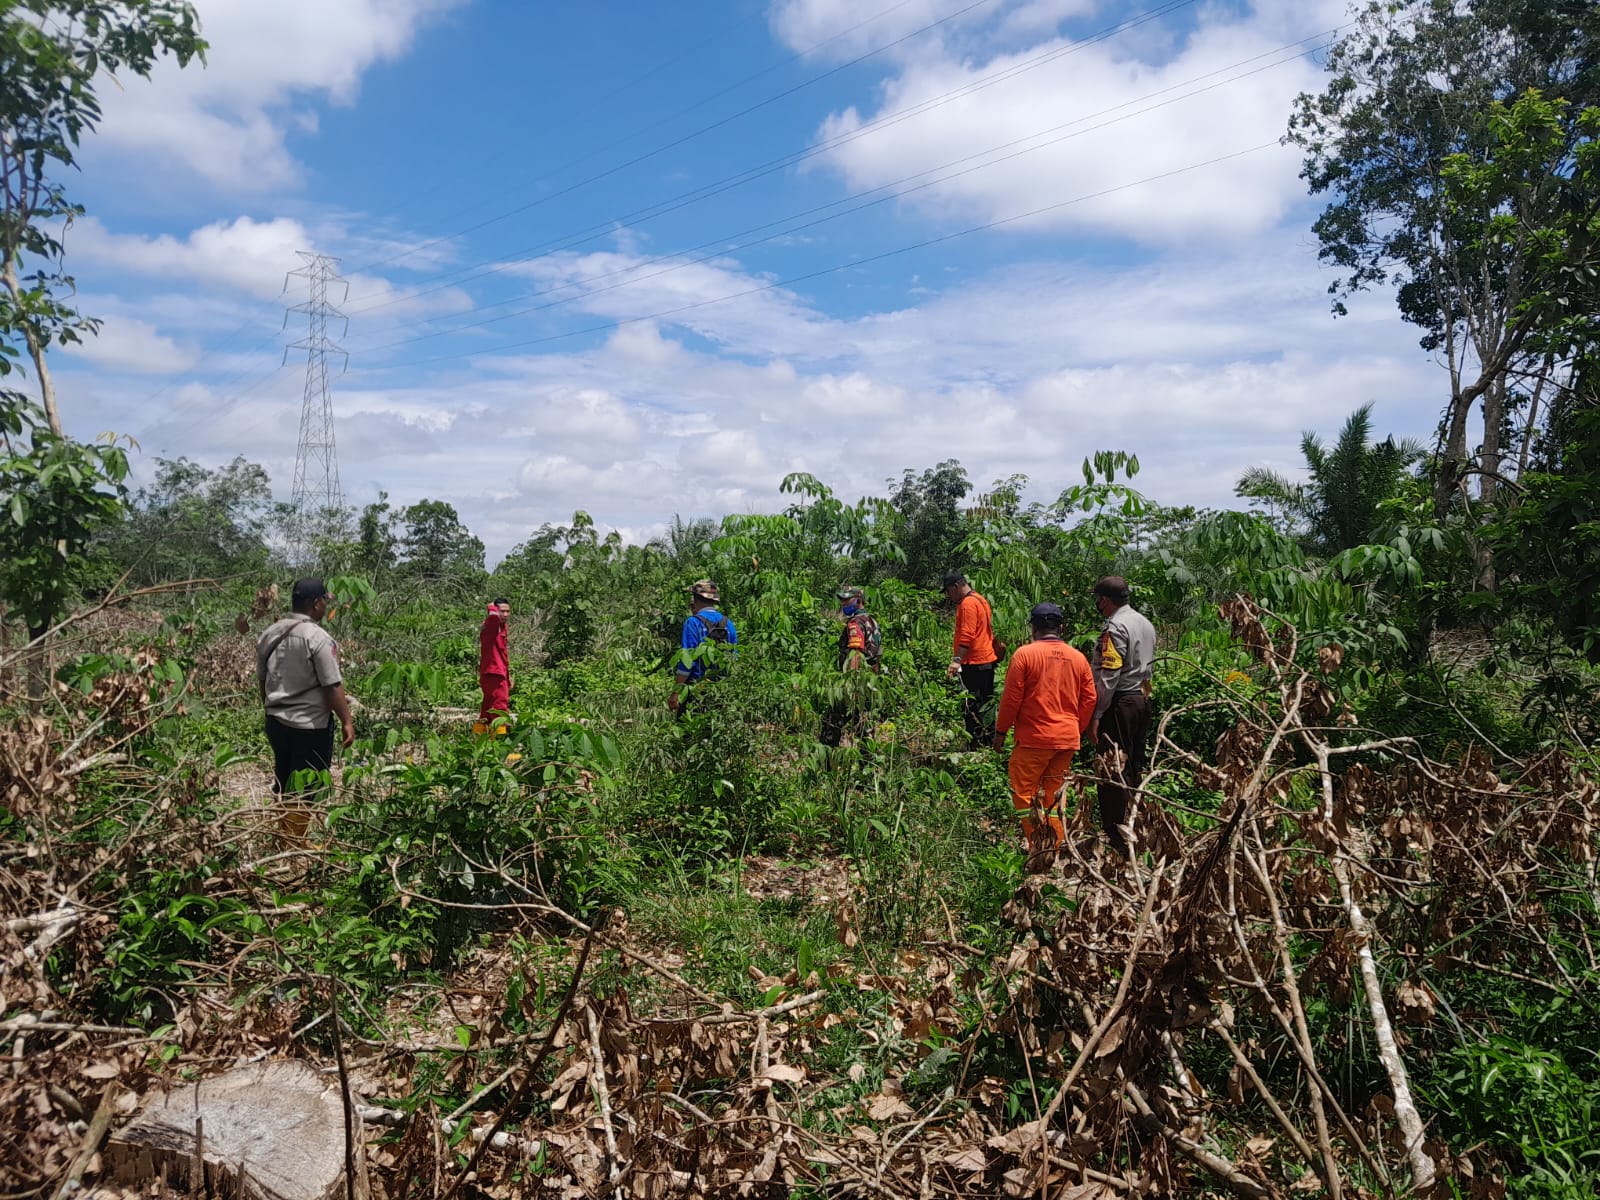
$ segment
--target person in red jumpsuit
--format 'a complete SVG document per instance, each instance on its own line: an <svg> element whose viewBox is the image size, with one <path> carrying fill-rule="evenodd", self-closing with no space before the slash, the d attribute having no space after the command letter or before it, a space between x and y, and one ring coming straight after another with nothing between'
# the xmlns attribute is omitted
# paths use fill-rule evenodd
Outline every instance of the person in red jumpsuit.
<svg viewBox="0 0 1600 1200"><path fill-rule="evenodd" d="M479 673L482 703L476 732L488 732L495 715L508 716L510 691L507 626L510 608L508 599L497 598L487 606L487 614L480 628L480 656Z"/></svg>

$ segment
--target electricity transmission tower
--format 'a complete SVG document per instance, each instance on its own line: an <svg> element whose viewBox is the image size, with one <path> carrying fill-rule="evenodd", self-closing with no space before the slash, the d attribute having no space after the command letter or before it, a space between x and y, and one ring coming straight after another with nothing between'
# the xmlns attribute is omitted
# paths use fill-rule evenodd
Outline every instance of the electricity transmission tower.
<svg viewBox="0 0 1600 1200"><path fill-rule="evenodd" d="M327 336L330 321L342 321L347 332L349 319L328 301L330 285L343 286L341 302L348 297L348 282L336 273L337 259L300 250L303 266L286 276L285 292L294 278L307 280L308 300L288 308L283 322L286 329L290 314L305 313L308 320L308 335L285 348L284 363L292 350L306 351L306 371L303 403L291 500L298 519L300 550L305 551L312 520L328 509L342 509L343 500L338 471L329 369L329 356L340 355L348 365L348 354Z"/></svg>

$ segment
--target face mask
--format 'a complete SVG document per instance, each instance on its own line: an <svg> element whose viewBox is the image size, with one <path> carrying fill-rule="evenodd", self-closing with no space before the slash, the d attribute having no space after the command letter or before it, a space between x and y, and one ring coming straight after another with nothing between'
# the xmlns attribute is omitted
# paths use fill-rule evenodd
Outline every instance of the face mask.
<svg viewBox="0 0 1600 1200"><path fill-rule="evenodd" d="M841 610L842 614L847 617L854 615L859 609L859 605L853 601L842 605Z"/></svg>

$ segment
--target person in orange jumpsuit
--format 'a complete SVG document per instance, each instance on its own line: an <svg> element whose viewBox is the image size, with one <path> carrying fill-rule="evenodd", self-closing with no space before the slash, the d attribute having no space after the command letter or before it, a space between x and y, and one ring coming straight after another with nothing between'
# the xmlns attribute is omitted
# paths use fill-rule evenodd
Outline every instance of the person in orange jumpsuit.
<svg viewBox="0 0 1600 1200"><path fill-rule="evenodd" d="M482 702L475 732L489 732L494 715L508 716L510 689L507 627L509 601L498 597L488 605L486 616L480 628L480 660L479 673Z"/></svg>
<svg viewBox="0 0 1600 1200"><path fill-rule="evenodd" d="M1021 826L1031 852L1054 851L1064 836L1064 826L1055 811L1083 732L1094 717L1097 695L1093 673L1084 655L1062 639L1063 612L1057 605L1047 602L1036 605L1029 613L1033 639L1013 653L1006 675L993 743L996 752L1004 752L1007 733L1015 729L1015 742L1007 771L1015 810L1026 813Z"/></svg>

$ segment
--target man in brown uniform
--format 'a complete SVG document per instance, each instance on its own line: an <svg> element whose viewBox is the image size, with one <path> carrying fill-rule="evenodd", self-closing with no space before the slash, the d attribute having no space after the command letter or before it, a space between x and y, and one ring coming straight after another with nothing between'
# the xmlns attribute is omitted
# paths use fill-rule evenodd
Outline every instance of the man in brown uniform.
<svg viewBox="0 0 1600 1200"><path fill-rule="evenodd" d="M257 681L265 710L265 731L274 755L274 793L294 806L284 819L284 831L296 840L303 837L310 821L306 804L315 794L306 784L291 794L291 783L299 772L327 772L333 759L333 722L336 715L341 725L343 746L348 748L355 738L350 708L344 692L334 639L320 627L332 599L320 577L296 580L292 594L293 613L265 629L257 644Z"/></svg>
<svg viewBox="0 0 1600 1200"><path fill-rule="evenodd" d="M1102 826L1112 847L1126 856L1129 850L1124 827L1131 792L1137 791L1142 781L1151 716L1150 687L1156 638L1152 623L1129 605L1130 589L1123 576L1104 576L1095 583L1092 595L1105 622L1091 659L1098 696L1089 735L1099 755L1108 756L1108 762L1099 766L1098 802Z"/></svg>

